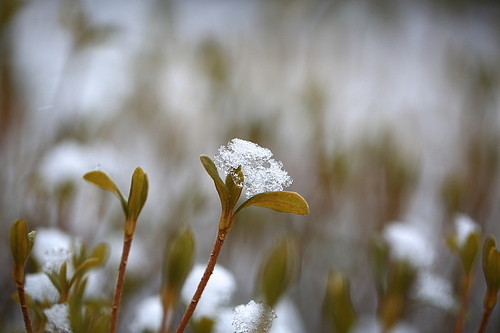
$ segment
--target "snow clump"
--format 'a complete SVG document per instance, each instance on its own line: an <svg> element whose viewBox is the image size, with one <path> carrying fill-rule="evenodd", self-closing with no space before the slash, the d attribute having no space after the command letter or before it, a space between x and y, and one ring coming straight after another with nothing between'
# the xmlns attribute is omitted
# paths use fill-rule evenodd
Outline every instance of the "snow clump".
<svg viewBox="0 0 500 333"><path fill-rule="evenodd" d="M67 303L60 304L56 304L49 308L43 311L47 319L47 322L45 326L45 330L50 333L72 333L71 325L68 317L69 313L69 308Z"/></svg>
<svg viewBox="0 0 500 333"><path fill-rule="evenodd" d="M234 170L241 166L241 170L244 176L244 182L240 185L246 187L245 195L248 198L260 193L276 191L281 191L292 184L292 179L285 170L282 170L283 164L279 161L272 159L273 154L269 149L261 147L252 142L236 138L230 141L227 146L221 146L219 149L219 154L215 156L215 163L219 171L226 176L233 173Z"/></svg>
<svg viewBox="0 0 500 333"><path fill-rule="evenodd" d="M256 302L252 300L247 304L237 306L234 310L234 317L233 324L236 328L235 333L263 333L268 332L276 315L273 309L269 306L261 302Z"/></svg>

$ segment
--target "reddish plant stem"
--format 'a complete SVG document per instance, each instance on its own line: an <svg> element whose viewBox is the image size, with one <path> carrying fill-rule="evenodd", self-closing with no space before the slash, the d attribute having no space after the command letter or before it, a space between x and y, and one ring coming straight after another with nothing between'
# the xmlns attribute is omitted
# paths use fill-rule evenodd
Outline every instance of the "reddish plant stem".
<svg viewBox="0 0 500 333"><path fill-rule="evenodd" d="M466 273L463 277L462 281L461 298L461 305L459 313L457 317L454 333L462 333L464 328L465 319L467 308L468 299L470 286L470 281L471 277L470 273Z"/></svg>
<svg viewBox="0 0 500 333"><path fill-rule="evenodd" d="M132 233L131 235L125 234L123 247L121 260L118 272L117 282L113 302L111 315L109 333L115 333L117 324L119 306L121 298L123 287L124 279L126 268L128 258L131 247L133 237Z"/></svg>
<svg viewBox="0 0 500 333"><path fill-rule="evenodd" d="M25 325L26 331L29 333L33 333L33 330L28 310L26 302L25 294L24 285L23 283L16 283L16 285L20 301L21 308Z"/></svg>
<svg viewBox="0 0 500 333"><path fill-rule="evenodd" d="M192 316L200 298L207 284L216 264L219 254L226 236L226 232L219 230L206 268L204 273L188 307L185 312L183 317L175 333L183 333L189 321Z"/></svg>
<svg viewBox="0 0 500 333"><path fill-rule="evenodd" d="M483 333L485 330L489 320L489 318L491 314L491 310L489 310L485 308L483 312L481 323L477 333Z"/></svg>

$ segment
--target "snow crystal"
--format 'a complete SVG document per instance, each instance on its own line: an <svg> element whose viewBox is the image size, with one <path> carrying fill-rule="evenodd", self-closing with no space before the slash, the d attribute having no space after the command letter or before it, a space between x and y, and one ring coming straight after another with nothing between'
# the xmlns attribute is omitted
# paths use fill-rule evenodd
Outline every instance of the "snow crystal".
<svg viewBox="0 0 500 333"><path fill-rule="evenodd" d="M282 170L282 163L271 158L273 154L269 149L261 147L252 142L236 138L230 141L227 146L220 147L219 154L215 156L214 160L217 166L218 170L226 176L231 173L240 166L245 179L242 185L246 186L246 197L249 198L259 193L275 191L281 191L285 188L291 185L293 181L286 171Z"/></svg>
<svg viewBox="0 0 500 333"><path fill-rule="evenodd" d="M216 265L213 272L194 313L193 317L197 318L206 317L213 319L217 318L219 316L221 308L229 304L231 298L236 289L236 283L233 275L227 270L219 265ZM185 283L181 292L181 296L184 302L189 303L200 281L205 269L205 265L195 265L195 266L187 278Z"/></svg>
<svg viewBox="0 0 500 333"><path fill-rule="evenodd" d="M153 296L145 299L139 303L134 319L131 325L131 331L136 332L151 331L156 332L160 329L163 312L161 301L159 296Z"/></svg>
<svg viewBox="0 0 500 333"><path fill-rule="evenodd" d="M49 308L43 311L47 319L47 322L45 326L46 331L52 333L71 333L72 331L70 322L68 317L69 313L69 308L67 303L60 304L56 304Z"/></svg>
<svg viewBox="0 0 500 333"><path fill-rule="evenodd" d="M413 292L415 298L422 301L442 309L452 309L455 303L453 296L453 288L450 281L425 271L419 274Z"/></svg>
<svg viewBox="0 0 500 333"><path fill-rule="evenodd" d="M465 244L468 238L471 234L475 232L479 232L480 228L478 224L471 219L471 218L464 214L458 214L455 219L456 238L459 248L462 248Z"/></svg>
<svg viewBox="0 0 500 333"><path fill-rule="evenodd" d="M42 268L43 272L49 274L54 273L58 273L62 264L66 262L68 264L73 254L68 250L64 248L54 247L45 254L43 267Z"/></svg>
<svg viewBox="0 0 500 333"><path fill-rule="evenodd" d="M237 306L234 310L234 317L233 324L236 328L235 333L264 333L269 330L276 315L273 309L269 306L261 302L256 303L255 301L251 300L248 304Z"/></svg>
<svg viewBox="0 0 500 333"><path fill-rule="evenodd" d="M31 298L34 301L42 302L47 301L51 303L57 302L59 298L59 293L46 274L39 272L41 273L27 274L26 276L25 287L25 291Z"/></svg>
<svg viewBox="0 0 500 333"><path fill-rule="evenodd" d="M416 268L428 267L433 263L435 254L432 246L416 228L408 224L400 223L392 223L387 226L384 231L384 238L389 244L393 259L400 260L406 260Z"/></svg>

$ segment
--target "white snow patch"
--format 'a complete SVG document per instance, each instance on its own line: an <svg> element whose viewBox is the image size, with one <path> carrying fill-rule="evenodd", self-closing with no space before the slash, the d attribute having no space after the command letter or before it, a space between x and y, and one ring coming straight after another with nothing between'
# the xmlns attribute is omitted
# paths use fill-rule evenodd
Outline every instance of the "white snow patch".
<svg viewBox="0 0 500 333"><path fill-rule="evenodd" d="M464 214L458 214L455 218L456 239L458 244L459 248L462 248L465 244L469 236L472 234L480 231L479 225L475 222L468 216Z"/></svg>
<svg viewBox="0 0 500 333"><path fill-rule="evenodd" d="M69 307L67 303L60 304L55 304L50 308L43 311L48 321L45 326L46 331L52 333L71 333L72 331L71 325L68 317L69 315Z"/></svg>
<svg viewBox="0 0 500 333"><path fill-rule="evenodd" d="M156 332L160 329L163 314L163 310L160 298L158 295L149 297L143 300L138 304L136 313L133 321L131 325L131 332L142 332L146 330Z"/></svg>
<svg viewBox="0 0 500 333"><path fill-rule="evenodd" d="M220 313L220 309L228 305L231 298L236 289L236 282L234 276L226 269L219 265L216 265L201 298L193 315L195 319L206 317L217 320ZM193 295L200 281L206 266L197 264L193 269L187 278L182 290L181 295L182 299L186 304L190 302Z"/></svg>
<svg viewBox="0 0 500 333"><path fill-rule="evenodd" d="M393 259L407 261L416 268L429 267L433 262L435 257L435 253L431 243L430 243L418 229L411 225L398 222L395 222L388 225L385 229L383 235L385 240L389 243Z"/></svg>
<svg viewBox="0 0 500 333"><path fill-rule="evenodd" d="M58 301L60 296L59 293L48 277L45 273L39 272L41 273L28 274L26 275L25 284L25 292L30 296L33 301L43 302L47 301L51 303L54 303Z"/></svg>

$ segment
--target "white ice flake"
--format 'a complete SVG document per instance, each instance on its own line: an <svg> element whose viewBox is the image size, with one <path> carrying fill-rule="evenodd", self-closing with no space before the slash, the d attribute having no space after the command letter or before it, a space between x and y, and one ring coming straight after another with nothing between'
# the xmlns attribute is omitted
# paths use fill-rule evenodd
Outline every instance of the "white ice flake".
<svg viewBox="0 0 500 333"><path fill-rule="evenodd" d="M420 268L429 267L433 263L435 255L433 248L429 241L422 235L420 231L411 225L397 222L388 225L385 229L383 234L384 238L389 244L391 251L391 255L394 259L407 261L416 268Z"/></svg>
<svg viewBox="0 0 500 333"><path fill-rule="evenodd" d="M270 328L274 319L276 318L276 314L272 308L264 303L251 300L248 304L237 306L234 310L234 317L233 324L236 328L235 333L266 333Z"/></svg>
<svg viewBox="0 0 500 333"><path fill-rule="evenodd" d="M471 234L475 232L479 232L480 228L478 224L475 222L468 216L464 214L458 214L455 218L456 239L458 244L459 248L462 248L465 244L468 238Z"/></svg>
<svg viewBox="0 0 500 333"><path fill-rule="evenodd" d="M47 322L45 326L45 330L50 333L71 333L72 331L71 325L68 317L69 313L69 308L67 303L63 303L61 304L56 304L49 308L43 311L47 319Z"/></svg>
<svg viewBox="0 0 500 333"><path fill-rule="evenodd" d="M233 275L228 270L217 264L208 283L193 315L195 318L207 317L213 319L217 319L222 308L229 304L231 298L236 289L236 283ZM181 297L185 303L189 303L200 281L205 269L205 265L196 265L193 269L186 280L181 293Z"/></svg>
<svg viewBox="0 0 500 333"><path fill-rule="evenodd" d="M47 301L51 303L57 302L59 298L59 294L57 290L50 280L48 276L44 273L36 273L32 274L27 274L25 284L25 292L30 296L33 301L43 302Z"/></svg>
<svg viewBox="0 0 500 333"><path fill-rule="evenodd" d="M219 171L225 176L240 166L245 179L242 185L246 187L246 197L249 198L259 193L275 191L281 191L285 188L291 185L293 181L286 171L282 169L282 163L271 158L273 154L269 149L261 147L252 142L236 138L230 141L227 146L220 147L219 154L215 156L214 160Z"/></svg>

